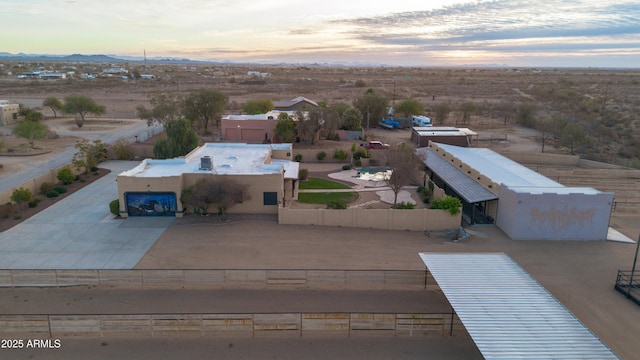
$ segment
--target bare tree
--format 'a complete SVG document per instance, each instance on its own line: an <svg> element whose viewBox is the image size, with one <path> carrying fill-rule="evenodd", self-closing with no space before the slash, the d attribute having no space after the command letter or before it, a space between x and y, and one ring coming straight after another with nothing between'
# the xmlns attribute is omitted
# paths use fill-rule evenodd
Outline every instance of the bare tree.
<svg viewBox="0 0 640 360"><path fill-rule="evenodd" d="M229 208L236 204L250 199L248 192L248 185L242 184L223 175L219 175L198 181L196 184L183 190L181 198L182 203L192 206L195 212L201 212L206 214L211 205L216 206L220 215L224 216Z"/></svg>
<svg viewBox="0 0 640 360"><path fill-rule="evenodd" d="M411 144L403 143L399 143L384 151L384 159L387 165L392 168L392 174L384 180L394 193L394 207L397 203L398 193L406 186L418 183L420 178L419 174L421 167L421 162L419 158L416 154L415 149Z"/></svg>

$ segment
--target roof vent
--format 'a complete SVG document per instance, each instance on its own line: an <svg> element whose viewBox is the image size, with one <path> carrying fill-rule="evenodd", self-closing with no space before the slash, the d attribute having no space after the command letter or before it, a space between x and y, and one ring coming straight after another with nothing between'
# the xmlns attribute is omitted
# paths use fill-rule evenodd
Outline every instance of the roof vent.
<svg viewBox="0 0 640 360"><path fill-rule="evenodd" d="M200 170L212 170L212 160L210 156L202 156L201 159Z"/></svg>

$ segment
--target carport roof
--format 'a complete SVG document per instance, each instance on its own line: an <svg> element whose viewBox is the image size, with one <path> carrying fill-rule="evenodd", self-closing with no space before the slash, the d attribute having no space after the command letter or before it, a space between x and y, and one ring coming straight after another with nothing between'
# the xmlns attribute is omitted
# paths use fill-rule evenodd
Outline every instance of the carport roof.
<svg viewBox="0 0 640 360"><path fill-rule="evenodd" d="M429 148L422 148L417 151L427 153L424 161L426 166L433 171L450 187L468 203L475 203L498 199L496 195L491 192L465 174L460 170Z"/></svg>
<svg viewBox="0 0 640 360"><path fill-rule="evenodd" d="M529 274L505 254L475 254L419 253L420 256L440 287L485 359L541 359L545 358L562 359L619 359L612 351Z"/></svg>

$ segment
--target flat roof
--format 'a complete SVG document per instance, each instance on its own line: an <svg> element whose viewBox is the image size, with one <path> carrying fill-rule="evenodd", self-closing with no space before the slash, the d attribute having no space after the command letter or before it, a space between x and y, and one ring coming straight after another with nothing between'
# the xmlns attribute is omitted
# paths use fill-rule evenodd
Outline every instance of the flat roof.
<svg viewBox="0 0 640 360"><path fill-rule="evenodd" d="M477 254L419 253L421 258L435 279L485 359L619 359L617 355L609 348L529 274L505 254Z"/></svg>
<svg viewBox="0 0 640 360"><path fill-rule="evenodd" d="M505 185L508 187L543 187L552 188L563 187L565 186L548 178L524 166L489 149L483 148L467 148L437 143L439 147L473 168L496 183Z"/></svg>
<svg viewBox="0 0 640 360"><path fill-rule="evenodd" d="M472 179L455 166L449 162L440 155L431 149L427 148L420 148L416 152L426 154L425 159L425 165L434 172L450 187L468 203L475 203L497 199L499 197Z"/></svg>
<svg viewBox="0 0 640 360"><path fill-rule="evenodd" d="M289 160L279 159L272 159L269 164L265 163L272 150L287 150L292 148L292 144L256 144L234 143L207 143L199 147L183 158L166 159L162 160L148 159L143 160L139 165L130 170L122 172L119 176L140 177L155 177L178 176L184 173L203 173L249 175L275 174L289 171L289 177L294 172L296 165ZM201 158L209 155L212 161L212 170L200 170Z"/></svg>
<svg viewBox="0 0 640 360"><path fill-rule="evenodd" d="M414 127L413 129L418 135L423 136L472 136L477 135L477 133L467 128L445 127Z"/></svg>

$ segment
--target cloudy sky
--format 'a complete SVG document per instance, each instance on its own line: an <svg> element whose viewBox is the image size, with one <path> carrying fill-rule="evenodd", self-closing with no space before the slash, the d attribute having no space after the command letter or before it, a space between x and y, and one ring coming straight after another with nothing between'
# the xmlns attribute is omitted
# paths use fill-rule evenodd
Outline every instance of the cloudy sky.
<svg viewBox="0 0 640 360"><path fill-rule="evenodd" d="M482 1L432 0L371 0L364 2L345 0L232 0L2 0L0 15L0 52L50 54L107 54L141 56L145 49L148 57L182 57L198 60L268 62L368 63L407 66L438 66L476 64L495 64L515 66L590 67L640 67L640 2L623 0L614 1L584 0L504 0Z"/></svg>

